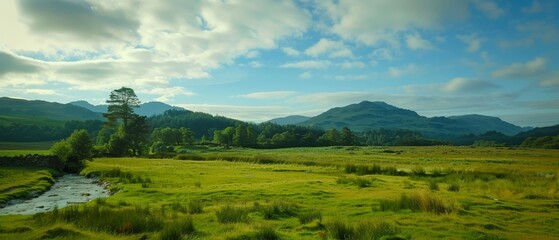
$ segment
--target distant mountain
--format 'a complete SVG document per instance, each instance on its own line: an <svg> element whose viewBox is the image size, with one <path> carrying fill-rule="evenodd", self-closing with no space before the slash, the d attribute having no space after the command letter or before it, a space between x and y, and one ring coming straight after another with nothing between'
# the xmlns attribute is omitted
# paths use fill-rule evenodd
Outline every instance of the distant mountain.
<svg viewBox="0 0 559 240"><path fill-rule="evenodd" d="M291 116L276 118L272 119L267 122L269 122L281 125L283 125L298 124L308 120L312 117L308 117L299 115L291 115Z"/></svg>
<svg viewBox="0 0 559 240"><path fill-rule="evenodd" d="M60 121L77 120L102 120L102 114L88 110L88 109L70 104L65 104L35 100L29 101L31 100L16 99L5 97L0 97L0 115L16 116L20 116L38 118L43 118Z"/></svg>
<svg viewBox="0 0 559 240"><path fill-rule="evenodd" d="M480 134L492 130L501 132L508 135L513 135L522 131L522 128L501 120L500 118L477 115L470 115L450 117L436 117L430 118L419 115L413 111L396 107L383 102L375 102L363 101L363 102L342 107L333 108L321 114L299 124L300 125L323 128L324 129L348 127L354 131L363 131L379 129L405 129L417 131L428 137L441 138L451 138L455 136L466 134Z"/></svg>
<svg viewBox="0 0 559 240"><path fill-rule="evenodd" d="M134 110L136 114L144 116L150 116L162 114L168 110L184 110L183 108L172 106L164 103L158 102L149 102L145 103L142 103L139 107ZM93 105L86 101L81 100L68 103L70 104L82 107L98 113L106 113L108 105Z"/></svg>

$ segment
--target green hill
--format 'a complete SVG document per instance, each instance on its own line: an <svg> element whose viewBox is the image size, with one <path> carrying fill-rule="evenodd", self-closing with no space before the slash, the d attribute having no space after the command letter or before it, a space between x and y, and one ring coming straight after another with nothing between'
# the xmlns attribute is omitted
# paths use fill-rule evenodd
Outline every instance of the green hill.
<svg viewBox="0 0 559 240"><path fill-rule="evenodd" d="M309 117L298 115L291 115L291 116L276 118L272 119L267 122L269 122L281 125L283 125L298 124L308 120L311 118Z"/></svg>
<svg viewBox="0 0 559 240"><path fill-rule="evenodd" d="M396 107L383 102L375 102L363 101L363 102L342 107L333 108L300 124L306 126L317 127L325 129L335 128L340 129L344 127L348 127L354 131L365 131L381 129L404 129L417 131L429 137L446 139L465 134L480 134L489 131L497 131L502 132L508 135L513 135L522 131L522 128L501 120L500 118L478 115L470 115L450 117L436 117L430 118L419 115L413 111Z"/></svg>
<svg viewBox="0 0 559 240"><path fill-rule="evenodd" d="M31 100L16 99L4 97L0 97L0 115L27 117L32 117L38 119L48 119L61 121L76 120L84 121L85 120L102 120L102 114L94 112L84 108L70 104L65 104L35 100L29 101Z"/></svg>
<svg viewBox="0 0 559 240"><path fill-rule="evenodd" d="M184 110L183 108L172 106L165 103L159 102L145 102L147 103L142 103L139 107L134 109L135 113L144 116L152 116L156 115L161 114L168 110ZM68 104L70 104L88 109L94 112L103 113L107 112L108 105L93 105L86 101L75 101Z"/></svg>

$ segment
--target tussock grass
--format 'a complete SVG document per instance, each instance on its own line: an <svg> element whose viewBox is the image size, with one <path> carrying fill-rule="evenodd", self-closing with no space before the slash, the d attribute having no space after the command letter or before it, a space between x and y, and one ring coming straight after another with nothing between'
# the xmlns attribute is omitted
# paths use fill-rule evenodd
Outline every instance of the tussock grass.
<svg viewBox="0 0 559 240"><path fill-rule="evenodd" d="M190 200L188 203L188 207L187 212L190 214L199 214L203 212L204 204L201 200Z"/></svg>
<svg viewBox="0 0 559 240"><path fill-rule="evenodd" d="M131 208L119 209L113 209L96 205L91 206L83 205L74 205L60 210L56 209L50 212L36 214L34 218L37 223L42 224L59 221L75 224L77 226L95 231L102 231L110 233L127 234L131 234L156 231L160 230L164 224L162 216L156 214L151 212L149 206L135 206Z"/></svg>
<svg viewBox="0 0 559 240"><path fill-rule="evenodd" d="M242 234L238 236L232 237L227 238L227 240L278 240L282 239L280 235L273 227L269 226L265 225L267 226L261 226L256 229L257 230L251 233L243 234Z"/></svg>
<svg viewBox="0 0 559 240"><path fill-rule="evenodd" d="M322 214L320 211L316 210L312 210L308 211L300 212L297 216L298 219L301 224L306 224L311 222L315 220L318 220L318 222L322 222Z"/></svg>
<svg viewBox="0 0 559 240"><path fill-rule="evenodd" d="M344 177L340 177L335 181L339 184L350 184L358 186L360 188L370 187L373 185L373 181L370 180L370 179L363 177L348 177L342 176Z"/></svg>
<svg viewBox="0 0 559 240"><path fill-rule="evenodd" d="M250 221L248 214L249 214L249 209L242 207L235 206L229 205L227 205L220 208L215 214L219 223L241 223L245 222L245 223Z"/></svg>
<svg viewBox="0 0 559 240"><path fill-rule="evenodd" d="M327 224L326 225L327 232L330 238L328 239L347 240L368 240L385 239L391 237L396 237L401 231L399 228L389 223L382 221L361 221L353 224L349 224L340 220L336 220Z"/></svg>
<svg viewBox="0 0 559 240"><path fill-rule="evenodd" d="M392 211L396 212L402 210L410 210L416 212L432 212L438 214L448 214L458 210L455 204L447 202L432 194L421 192L422 193L411 194L413 195L402 194L400 198L396 200L383 199L379 201L380 209L382 211Z"/></svg>
<svg viewBox="0 0 559 240"><path fill-rule="evenodd" d="M448 185L447 190L453 192L459 192L460 190L460 185L457 183L452 183Z"/></svg>
<svg viewBox="0 0 559 240"><path fill-rule="evenodd" d="M195 234L196 231L193 222L192 217L187 217L182 219L176 220L170 223L167 223L160 233L160 239L163 240L172 240L181 239L186 236Z"/></svg>
<svg viewBox="0 0 559 240"><path fill-rule="evenodd" d="M298 212L299 212L299 208L296 204L288 202L282 201L275 201L270 205L260 206L259 209L262 213L263 214L263 218L268 220L273 219L277 219L281 218L297 216Z"/></svg>

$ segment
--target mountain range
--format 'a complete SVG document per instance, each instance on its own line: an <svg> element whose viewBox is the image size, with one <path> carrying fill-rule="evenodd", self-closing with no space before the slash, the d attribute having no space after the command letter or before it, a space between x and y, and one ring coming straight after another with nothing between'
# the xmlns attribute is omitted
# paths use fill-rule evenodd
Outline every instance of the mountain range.
<svg viewBox="0 0 559 240"><path fill-rule="evenodd" d="M184 110L184 108L173 106L160 102L147 102L140 104L139 108L134 109L135 113L139 115L146 116L150 116L162 114L168 110ZM82 101L78 101L70 102L69 104L85 108L91 111L99 113L103 113L107 112L108 105L93 105L86 101L80 100Z"/></svg>
<svg viewBox="0 0 559 240"><path fill-rule="evenodd" d="M291 124L328 129L334 128L339 129L347 127L355 131L364 131L380 129L405 129L417 131L428 137L445 138L461 135L470 134L480 134L490 131L497 131L510 136L529 129L520 127L502 120L496 117L485 116L476 114L459 116L443 117L434 117L430 118L422 116L413 111L396 107L383 102L376 102L364 101L357 104L353 104L343 107L336 107L314 117L307 118L299 116L295 116L273 119L269 121L281 124Z"/></svg>
<svg viewBox="0 0 559 240"><path fill-rule="evenodd" d="M347 127L357 132L381 129L404 129L416 131L428 137L447 139L462 135L473 134L479 135L489 131L496 131L511 136L530 129L523 128L494 117L473 114L469 115L445 117L425 117L411 110L401 108L382 102L363 101L363 102L342 107L333 108L314 117L292 116L274 119L269 121L282 125L291 124L326 129ZM34 100L33 101L3 97L0 100L0 123L15 122L32 119L36 122L60 121L77 120L103 120L102 113L106 111L107 105L93 105L85 101L78 101L65 104ZM149 116L160 115L169 110L186 110L159 102L149 102L142 105L134 111L140 115Z"/></svg>

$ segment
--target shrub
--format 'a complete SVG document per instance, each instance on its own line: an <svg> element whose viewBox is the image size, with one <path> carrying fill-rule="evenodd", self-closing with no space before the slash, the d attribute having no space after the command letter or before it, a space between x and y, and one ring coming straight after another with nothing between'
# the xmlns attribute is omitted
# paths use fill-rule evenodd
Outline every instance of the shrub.
<svg viewBox="0 0 559 240"><path fill-rule="evenodd" d="M238 207L229 205L226 205L216 212L216 216L218 220L218 222L223 223L229 223L248 222L249 220L248 213L249 213L248 209L242 207Z"/></svg>

